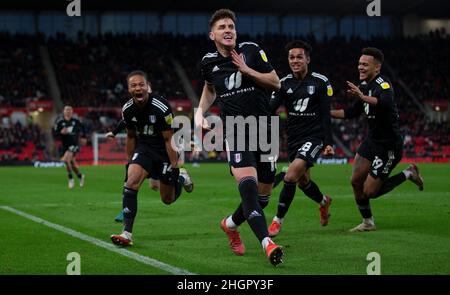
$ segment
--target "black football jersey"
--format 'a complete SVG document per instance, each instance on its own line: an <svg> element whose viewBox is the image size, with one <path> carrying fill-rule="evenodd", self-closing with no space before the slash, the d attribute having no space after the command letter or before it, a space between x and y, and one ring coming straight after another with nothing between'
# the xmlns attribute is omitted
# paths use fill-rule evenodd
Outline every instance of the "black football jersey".
<svg viewBox="0 0 450 295"><path fill-rule="evenodd" d="M85 133L84 128L82 123L78 119L73 117L69 120L65 120L63 116L57 118L55 124L54 129L54 133L57 137L61 139L63 145L65 146L78 145L80 135ZM68 132L67 134L61 134L61 130L64 128L67 128Z"/></svg>
<svg viewBox="0 0 450 295"><path fill-rule="evenodd" d="M137 146L144 145L149 149L156 152L165 152L165 144L162 132L171 129L171 124L173 120L173 113L168 101L163 98L150 94L147 103L142 107L137 106L131 98L122 108L122 116L127 129L131 129L136 131L137 141Z"/></svg>
<svg viewBox="0 0 450 295"><path fill-rule="evenodd" d="M217 94L216 99L223 119L227 116L241 116L246 117L251 115L256 116L270 116L269 103L271 92L259 85L249 78L242 75L237 68L232 62L231 56L227 57L222 56L218 51L212 53L207 53L203 58L201 62L201 70L202 76L207 83L213 85ZM264 51L255 43L251 42L245 42L238 44L235 49L238 54L242 54L247 65L251 68L259 72L266 73L270 72L274 69L269 62Z"/></svg>
<svg viewBox="0 0 450 295"><path fill-rule="evenodd" d="M370 83L362 82L359 86L364 95L376 97L378 101L376 105L371 105L359 99L351 106L345 109L345 118L353 118L358 117L362 112L368 119L369 132L368 136L371 141L375 143L393 145L400 143L402 139L399 127L399 116L397 107L394 98L394 91L391 82L385 77L381 75L377 75Z"/></svg>
<svg viewBox="0 0 450 295"><path fill-rule="evenodd" d="M303 80L297 80L292 73L281 79L281 88L278 92L273 92L270 104L273 113L280 105L284 104L288 112L287 121L288 147L295 148L299 142L303 142L306 138L314 138L322 140L325 145L332 145L330 106L331 97L333 94L333 89L327 77L315 72L308 72Z"/></svg>

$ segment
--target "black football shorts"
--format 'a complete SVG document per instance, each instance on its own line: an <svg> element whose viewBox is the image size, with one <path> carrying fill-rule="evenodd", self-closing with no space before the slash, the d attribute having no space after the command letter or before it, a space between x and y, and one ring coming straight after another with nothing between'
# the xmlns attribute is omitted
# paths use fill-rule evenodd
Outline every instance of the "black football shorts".
<svg viewBox="0 0 450 295"><path fill-rule="evenodd" d="M158 179L164 184L168 185L172 185L170 160L166 152L158 154L150 153L141 149L137 148L134 153L130 164L137 164L141 166L145 170L146 170L150 177L154 179Z"/></svg>
<svg viewBox="0 0 450 295"><path fill-rule="evenodd" d="M276 164L277 156L267 157L267 161L263 161L261 156L268 155L268 152L256 151L230 151L227 145L227 155L228 161L230 166L236 168L253 167L257 170L258 182L269 184L274 182L276 171ZM231 174L231 168L230 171Z"/></svg>
<svg viewBox="0 0 450 295"><path fill-rule="evenodd" d="M370 175L375 178L379 178L383 180L387 179L392 171L400 161L402 158L402 144L400 143L387 146L382 145L373 143L367 138L359 147L357 151L358 154L372 162L371 166Z"/></svg>
<svg viewBox="0 0 450 295"><path fill-rule="evenodd" d="M302 159L307 162L307 167L313 167L314 164L324 148L322 140L314 138L308 138L300 141L291 148L289 148L289 161L292 162L297 158Z"/></svg>

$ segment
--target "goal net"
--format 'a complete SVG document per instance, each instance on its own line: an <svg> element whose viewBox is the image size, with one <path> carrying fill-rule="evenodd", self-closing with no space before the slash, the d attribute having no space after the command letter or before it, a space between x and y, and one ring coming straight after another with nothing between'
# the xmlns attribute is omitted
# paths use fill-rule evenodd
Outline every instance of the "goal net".
<svg viewBox="0 0 450 295"><path fill-rule="evenodd" d="M126 147L126 139L127 135L124 133L117 134L114 138L106 138L106 133L94 133L92 136L93 158L93 165L112 164L124 164L127 162Z"/></svg>

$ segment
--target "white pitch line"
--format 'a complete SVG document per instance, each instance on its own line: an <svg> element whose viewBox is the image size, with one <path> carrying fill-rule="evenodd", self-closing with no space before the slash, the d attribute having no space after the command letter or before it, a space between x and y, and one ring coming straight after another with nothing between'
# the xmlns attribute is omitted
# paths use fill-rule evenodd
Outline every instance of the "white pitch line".
<svg viewBox="0 0 450 295"><path fill-rule="evenodd" d="M0 206L0 208L38 223L54 229L67 234L74 237L85 241L100 247L119 254L142 263L149 265L176 275L195 275L195 273L190 272L184 269L178 268L170 265L149 257L132 252L122 248L118 248L115 246L98 239L79 232L51 222L45 220L8 206Z"/></svg>

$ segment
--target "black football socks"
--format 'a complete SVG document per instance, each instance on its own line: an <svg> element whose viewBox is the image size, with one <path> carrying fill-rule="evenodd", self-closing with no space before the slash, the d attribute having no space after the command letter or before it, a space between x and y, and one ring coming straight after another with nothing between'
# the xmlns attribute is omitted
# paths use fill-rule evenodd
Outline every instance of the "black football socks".
<svg viewBox="0 0 450 295"><path fill-rule="evenodd" d="M317 203L321 204L321 203L323 200L323 195L316 183L312 181L311 180L308 184L303 187L300 187L300 188L306 196L313 200Z"/></svg>
<svg viewBox="0 0 450 295"><path fill-rule="evenodd" d="M261 207L258 202L258 185L256 179L253 177L244 177L239 183L239 190L241 195L242 203L243 213L246 219L252 230L259 240L261 242L264 238L268 237L267 225L263 211Z"/></svg>
<svg viewBox="0 0 450 295"><path fill-rule="evenodd" d="M357 206L363 218L367 219L372 217L372 214L370 204L370 200L367 198L364 198L360 199L356 199Z"/></svg>
<svg viewBox="0 0 450 295"><path fill-rule="evenodd" d="M276 216L281 219L285 216L289 209L290 205L294 199L296 187L296 183L294 182L288 182L284 181L284 185L282 190L280 194L277 213Z"/></svg>
<svg viewBox="0 0 450 295"><path fill-rule="evenodd" d="M391 191L396 187L403 183L407 179L404 173L402 172L388 178L382 185L376 196L372 197L373 198L377 198Z"/></svg>
<svg viewBox="0 0 450 295"><path fill-rule="evenodd" d="M245 222L246 219L244 215L242 204L242 201L232 215L232 219L235 225L238 226ZM258 195L258 202L262 210L263 209L269 204L270 195Z"/></svg>
<svg viewBox="0 0 450 295"><path fill-rule="evenodd" d="M124 224L124 231L126 231L132 233L133 225L137 212L137 197L138 191L125 187L124 186L123 193L123 202Z"/></svg>

